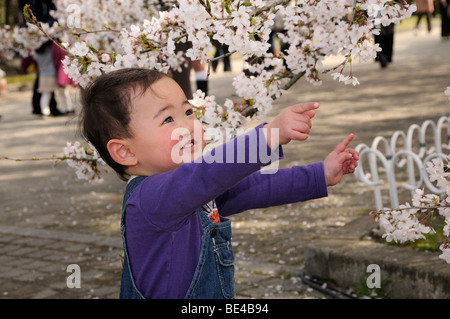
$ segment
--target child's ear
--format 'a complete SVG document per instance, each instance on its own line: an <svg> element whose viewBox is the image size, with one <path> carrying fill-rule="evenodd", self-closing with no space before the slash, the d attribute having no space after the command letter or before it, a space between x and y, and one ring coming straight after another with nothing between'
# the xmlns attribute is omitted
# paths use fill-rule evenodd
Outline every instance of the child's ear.
<svg viewBox="0 0 450 319"><path fill-rule="evenodd" d="M126 166L133 166L137 165L137 159L134 153L130 149L128 145L124 140L118 139L111 139L107 144L107 148L109 153L113 160L119 164Z"/></svg>

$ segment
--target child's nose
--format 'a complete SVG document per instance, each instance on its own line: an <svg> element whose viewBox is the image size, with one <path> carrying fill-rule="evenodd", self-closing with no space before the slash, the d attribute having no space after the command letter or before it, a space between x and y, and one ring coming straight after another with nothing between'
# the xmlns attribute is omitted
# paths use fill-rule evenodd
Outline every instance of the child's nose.
<svg viewBox="0 0 450 319"><path fill-rule="evenodd" d="M185 118L180 124L180 126L188 130L190 133L191 135L194 131L194 121L190 120L192 119Z"/></svg>

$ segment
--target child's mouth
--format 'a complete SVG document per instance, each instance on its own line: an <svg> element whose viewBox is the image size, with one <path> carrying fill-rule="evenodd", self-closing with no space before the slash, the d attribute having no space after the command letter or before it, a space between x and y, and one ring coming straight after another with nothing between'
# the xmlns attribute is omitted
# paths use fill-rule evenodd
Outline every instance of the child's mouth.
<svg viewBox="0 0 450 319"><path fill-rule="evenodd" d="M192 140L183 146L182 149L194 149L196 145L195 141L193 138Z"/></svg>

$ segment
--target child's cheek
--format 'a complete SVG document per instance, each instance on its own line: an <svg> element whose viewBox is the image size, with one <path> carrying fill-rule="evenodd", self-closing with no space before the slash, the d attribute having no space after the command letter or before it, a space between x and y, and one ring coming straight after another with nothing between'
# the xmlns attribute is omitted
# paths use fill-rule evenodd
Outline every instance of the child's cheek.
<svg viewBox="0 0 450 319"><path fill-rule="evenodd" d="M181 155L180 149L181 145L181 141L175 140L170 140L169 144L168 142L167 153L171 154L170 155L172 160L172 162L177 162L177 158Z"/></svg>

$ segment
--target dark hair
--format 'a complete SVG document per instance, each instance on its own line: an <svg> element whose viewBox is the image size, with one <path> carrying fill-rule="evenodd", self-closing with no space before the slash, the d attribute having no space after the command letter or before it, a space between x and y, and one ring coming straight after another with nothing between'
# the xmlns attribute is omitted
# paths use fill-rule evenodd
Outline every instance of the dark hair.
<svg viewBox="0 0 450 319"><path fill-rule="evenodd" d="M80 116L80 129L82 137L91 143L96 149L102 158L119 176L124 181L128 180L129 176L125 171L127 167L118 163L113 160L108 151L107 146L108 141L115 138L123 138L132 137L129 129L130 115L130 108L131 100L134 95L139 93L143 94L152 84L167 75L157 71L145 69L133 68L125 68L106 73L98 77L83 90L81 98L82 108Z"/></svg>

